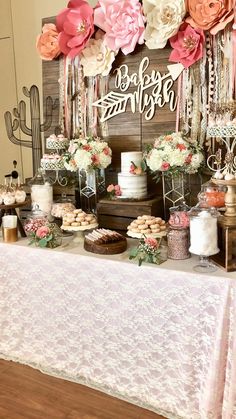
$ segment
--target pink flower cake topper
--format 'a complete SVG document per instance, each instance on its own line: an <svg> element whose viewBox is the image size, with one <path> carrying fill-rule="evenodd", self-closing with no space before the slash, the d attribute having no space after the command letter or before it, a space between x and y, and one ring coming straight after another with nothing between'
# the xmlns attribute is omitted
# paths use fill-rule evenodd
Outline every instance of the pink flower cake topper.
<svg viewBox="0 0 236 419"><path fill-rule="evenodd" d="M86 1L82 0L71 0L68 4L67 8L63 9L57 16L56 20L57 28L59 32L59 36L58 40L61 51L66 55L71 58L73 58L79 54L83 49L90 38L94 34L93 13L93 9Z"/></svg>

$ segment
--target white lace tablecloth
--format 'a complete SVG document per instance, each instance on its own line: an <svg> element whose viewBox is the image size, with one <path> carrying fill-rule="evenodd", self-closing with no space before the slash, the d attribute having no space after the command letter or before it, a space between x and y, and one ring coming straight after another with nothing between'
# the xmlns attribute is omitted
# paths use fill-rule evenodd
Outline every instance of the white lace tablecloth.
<svg viewBox="0 0 236 419"><path fill-rule="evenodd" d="M147 265L140 267L127 260L127 254L106 257L94 256L77 247L70 246L56 250L30 248L24 240L11 245L0 243L0 357L30 365L50 374L88 385L152 410L169 418L202 419L236 419L236 273L227 274L220 270L214 275L202 275L191 272L192 260L177 262L169 261L161 266Z"/></svg>

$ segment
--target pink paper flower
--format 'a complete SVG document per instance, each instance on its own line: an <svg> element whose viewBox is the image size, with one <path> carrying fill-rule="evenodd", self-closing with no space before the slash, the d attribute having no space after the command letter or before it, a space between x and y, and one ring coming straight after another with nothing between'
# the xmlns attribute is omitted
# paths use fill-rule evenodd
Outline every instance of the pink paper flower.
<svg viewBox="0 0 236 419"><path fill-rule="evenodd" d="M94 11L94 23L105 32L104 41L111 50L116 51L120 49L126 55L133 52L137 43L142 44L144 41L144 25L145 19L142 13L142 7L138 0L100 0Z"/></svg>
<svg viewBox="0 0 236 419"><path fill-rule="evenodd" d="M45 24L42 28L42 34L38 35L36 42L36 47L38 51L40 56L43 60L50 61L57 57L61 52L58 41L58 35L59 35L57 30L56 25L51 23L52 24Z"/></svg>
<svg viewBox="0 0 236 419"><path fill-rule="evenodd" d="M42 226L38 228L36 232L36 236L41 239L46 237L49 233L50 231L48 227L46 226Z"/></svg>
<svg viewBox="0 0 236 419"><path fill-rule="evenodd" d="M189 25L187 23L183 23L180 28L177 34L170 38L170 43L173 49L170 55L169 60L175 62L179 62L186 68L190 67L190 66L203 57L203 47L205 39L204 32L200 29L194 29Z"/></svg>
<svg viewBox="0 0 236 419"><path fill-rule="evenodd" d="M68 4L67 8L63 9L57 16L56 20L57 28L59 32L59 44L62 52L69 57L73 58L79 54L83 49L90 38L94 32L93 15L93 8L84 0L71 0Z"/></svg>
<svg viewBox="0 0 236 419"><path fill-rule="evenodd" d="M234 9L236 2L235 0L186 0L187 8L190 15L186 20L192 27L199 28L205 30L210 30L211 35L214 35L226 27L227 24L234 19Z"/></svg>

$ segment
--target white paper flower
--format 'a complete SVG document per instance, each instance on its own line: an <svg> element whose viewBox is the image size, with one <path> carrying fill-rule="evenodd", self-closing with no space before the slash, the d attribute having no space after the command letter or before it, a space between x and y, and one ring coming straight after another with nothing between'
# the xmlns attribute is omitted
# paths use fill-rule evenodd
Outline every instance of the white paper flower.
<svg viewBox="0 0 236 419"><path fill-rule="evenodd" d="M144 15L146 15L147 23L144 37L145 37L147 47L151 49L164 48L169 38L177 33L180 26L186 13L185 0L143 0Z"/></svg>
<svg viewBox="0 0 236 419"><path fill-rule="evenodd" d="M110 72L116 53L108 48L104 43L102 39L90 39L87 45L81 53L80 57L81 61L81 65L83 66L84 76L95 76L99 74L103 76L107 76Z"/></svg>

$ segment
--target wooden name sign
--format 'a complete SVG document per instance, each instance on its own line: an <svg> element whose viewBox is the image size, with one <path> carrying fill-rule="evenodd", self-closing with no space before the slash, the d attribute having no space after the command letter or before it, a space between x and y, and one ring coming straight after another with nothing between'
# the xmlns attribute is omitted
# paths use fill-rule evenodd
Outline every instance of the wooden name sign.
<svg viewBox="0 0 236 419"><path fill-rule="evenodd" d="M101 123L117 115L125 112L127 108L127 104L130 103L131 111L133 113L138 112L145 115L144 116L147 121L151 120L155 114L156 108L161 108L168 104L171 112L175 111L177 104L177 99L175 91L173 89L174 82L183 70L183 66L180 64L175 64L167 66L169 72L162 75L160 71L153 69L149 75L148 72L150 61L147 56L140 61L138 72L134 72L130 74L128 65L124 64L114 70L115 76L115 87L121 91L119 92L112 91L92 104L103 109L100 117ZM133 92L127 92L131 87L135 88Z"/></svg>

